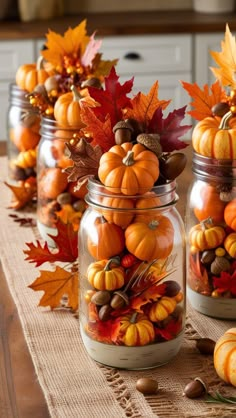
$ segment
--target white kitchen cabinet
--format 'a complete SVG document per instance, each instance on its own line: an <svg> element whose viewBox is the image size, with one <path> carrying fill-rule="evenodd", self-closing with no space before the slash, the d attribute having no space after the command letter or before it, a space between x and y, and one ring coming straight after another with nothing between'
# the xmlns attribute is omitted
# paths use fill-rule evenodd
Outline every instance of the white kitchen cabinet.
<svg viewBox="0 0 236 418"><path fill-rule="evenodd" d="M194 35L194 52L195 50L194 59L194 68L193 79L201 88L206 84L211 85L216 79L209 67L217 67L217 65L211 56L210 51L221 51L221 42L224 38L224 33L212 33L210 34L204 33Z"/></svg>
<svg viewBox="0 0 236 418"><path fill-rule="evenodd" d="M158 95L159 99L171 99L171 103L168 107L168 111L184 106L190 101L179 80L192 81L192 38L190 34L188 35L157 35L123 36L113 36L104 38L102 44L101 51L103 54L103 59L111 59L118 58L119 60L116 67L116 71L120 78L120 83L130 79L134 76L134 86L132 91L135 95L139 91L146 93L149 91L153 83L158 80L159 86ZM190 118L186 117L185 123L190 123Z"/></svg>

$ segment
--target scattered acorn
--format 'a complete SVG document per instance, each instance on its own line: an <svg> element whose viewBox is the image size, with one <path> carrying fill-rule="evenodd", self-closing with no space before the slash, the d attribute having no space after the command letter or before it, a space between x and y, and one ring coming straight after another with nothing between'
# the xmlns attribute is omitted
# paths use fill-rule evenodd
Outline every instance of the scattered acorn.
<svg viewBox="0 0 236 418"><path fill-rule="evenodd" d="M216 342L213 340L209 338L200 338L196 340L196 346L198 350L199 350L201 354L213 354Z"/></svg>
<svg viewBox="0 0 236 418"><path fill-rule="evenodd" d="M197 377L196 378L188 383L185 387L182 395L192 399L200 397L209 391L206 384L201 378Z"/></svg>
<svg viewBox="0 0 236 418"><path fill-rule="evenodd" d="M158 383L155 379L142 377L144 378L142 378L138 379L136 383L136 389L143 394L146 395L156 394L158 390Z"/></svg>

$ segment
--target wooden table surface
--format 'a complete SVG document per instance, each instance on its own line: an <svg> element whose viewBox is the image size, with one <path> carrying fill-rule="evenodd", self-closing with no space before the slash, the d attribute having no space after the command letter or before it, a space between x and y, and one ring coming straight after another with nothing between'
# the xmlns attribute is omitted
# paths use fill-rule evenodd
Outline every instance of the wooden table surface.
<svg viewBox="0 0 236 418"><path fill-rule="evenodd" d="M0 281L1 285L0 298L0 418L49 418L48 410L40 385L38 384L30 354L27 346L24 337L16 308L9 291L7 283L0 264ZM184 151L187 155L188 161L187 167L178 179L178 192L179 196L178 209L182 216L184 216L186 191L191 181L192 176L191 171L191 147L187 147ZM6 144L0 141L0 155L6 154Z"/></svg>

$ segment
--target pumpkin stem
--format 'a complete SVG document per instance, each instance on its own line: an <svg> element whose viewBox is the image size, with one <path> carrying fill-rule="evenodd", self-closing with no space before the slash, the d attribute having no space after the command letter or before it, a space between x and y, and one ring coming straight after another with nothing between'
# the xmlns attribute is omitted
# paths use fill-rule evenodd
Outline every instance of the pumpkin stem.
<svg viewBox="0 0 236 418"><path fill-rule="evenodd" d="M120 265L120 260L118 260L118 257L114 257L114 258L109 259L104 268L104 271L108 271L111 270L111 267L110 267L112 263L119 265Z"/></svg>
<svg viewBox="0 0 236 418"><path fill-rule="evenodd" d="M135 324L137 322L137 318L138 312L134 312L131 317L129 322L132 324Z"/></svg>
<svg viewBox="0 0 236 418"><path fill-rule="evenodd" d="M159 224L159 221L155 219L153 219L148 225L149 228L153 230L156 229Z"/></svg>
<svg viewBox="0 0 236 418"><path fill-rule="evenodd" d="M79 102L82 97L79 93L75 86L73 84L71 87L71 90L73 94L73 100Z"/></svg>
<svg viewBox="0 0 236 418"><path fill-rule="evenodd" d="M44 58L43 56L39 56L36 63L36 70L38 71L44 69L43 62L44 64Z"/></svg>
<svg viewBox="0 0 236 418"><path fill-rule="evenodd" d="M208 218L200 222L202 229L202 230L206 230L207 229L211 226L213 225L213 221L211 217L208 217Z"/></svg>
<svg viewBox="0 0 236 418"><path fill-rule="evenodd" d="M219 131L221 129L225 130L230 128L228 123L231 118L232 118L233 115L234 114L230 111L225 114L224 115L221 120L219 127Z"/></svg>
<svg viewBox="0 0 236 418"><path fill-rule="evenodd" d="M129 150L126 155L123 159L122 161L124 165L129 166L133 165L135 163L134 156L134 152L131 150Z"/></svg>

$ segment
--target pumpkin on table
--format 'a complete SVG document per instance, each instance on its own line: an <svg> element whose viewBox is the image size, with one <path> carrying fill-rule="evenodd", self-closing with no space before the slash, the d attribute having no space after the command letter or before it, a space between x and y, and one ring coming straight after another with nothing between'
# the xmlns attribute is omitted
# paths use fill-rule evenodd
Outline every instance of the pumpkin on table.
<svg viewBox="0 0 236 418"><path fill-rule="evenodd" d="M236 328L229 329L217 340L214 351L214 366L217 373L220 378L227 383L232 385L236 387Z"/></svg>
<svg viewBox="0 0 236 418"><path fill-rule="evenodd" d="M159 161L157 156L153 152L148 150L141 144L134 144L127 142L122 144L111 147L109 151L103 154L100 160L98 172L98 176L101 182L115 193L122 193L126 195L131 195L142 194L148 191L152 188L159 176Z"/></svg>

